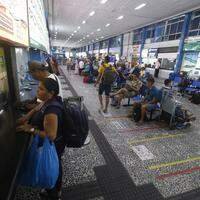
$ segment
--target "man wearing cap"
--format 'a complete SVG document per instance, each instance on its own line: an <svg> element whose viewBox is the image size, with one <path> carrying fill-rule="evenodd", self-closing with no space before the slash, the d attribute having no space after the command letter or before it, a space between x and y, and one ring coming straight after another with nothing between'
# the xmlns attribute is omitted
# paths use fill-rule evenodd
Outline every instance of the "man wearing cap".
<svg viewBox="0 0 200 200"><path fill-rule="evenodd" d="M31 74L33 78L39 81L41 81L45 79L46 78L51 78L57 81L59 86L59 92L58 96L60 96L63 100L63 96L61 84L59 79L57 76L57 75L49 73L48 68L48 66L44 66L46 65L42 63L37 61L29 61L28 64L29 69L29 73ZM29 120L34 113L42 106L42 102L40 99L36 99L36 97L31 103L27 103L25 106L30 110L27 114L18 120L18 122L19 124L24 122L25 121Z"/></svg>

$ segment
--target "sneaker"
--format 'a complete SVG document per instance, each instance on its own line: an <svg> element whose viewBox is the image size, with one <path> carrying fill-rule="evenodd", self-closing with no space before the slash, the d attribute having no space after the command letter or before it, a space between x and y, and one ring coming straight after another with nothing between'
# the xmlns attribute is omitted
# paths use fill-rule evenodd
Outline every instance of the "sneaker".
<svg viewBox="0 0 200 200"><path fill-rule="evenodd" d="M107 114L107 112L108 112L106 108L105 110L104 108L103 113Z"/></svg>
<svg viewBox="0 0 200 200"><path fill-rule="evenodd" d="M84 146L89 144L91 139L90 138L88 135L84 143Z"/></svg>
<svg viewBox="0 0 200 200"><path fill-rule="evenodd" d="M118 105L117 104L116 109L120 109L120 105Z"/></svg>

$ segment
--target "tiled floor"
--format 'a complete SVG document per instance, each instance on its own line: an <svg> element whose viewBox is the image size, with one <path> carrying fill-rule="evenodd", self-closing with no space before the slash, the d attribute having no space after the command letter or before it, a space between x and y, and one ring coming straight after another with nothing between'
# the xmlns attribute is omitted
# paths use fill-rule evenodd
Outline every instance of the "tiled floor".
<svg viewBox="0 0 200 200"><path fill-rule="evenodd" d="M185 130L169 130L163 123L157 122L152 122L146 123L142 126L138 126L132 121L124 117L128 109L127 107L123 107L118 110L114 108L110 107L109 111L110 117L105 117L98 112L98 103L97 90L93 85L83 84L82 77L75 75L68 75L64 67L62 68L67 80L62 75L61 79L64 84L63 87L69 89L64 91L64 96L79 95L84 96L84 103L90 114L91 141L90 145L80 149L66 149L63 159L64 170L63 187L63 199L77 200L96 199L113 199L126 200L124 199L137 200L144 199L148 200L177 199L182 199L195 200L200 199L200 135L199 131L200 125L200 121L199 106L189 104L187 100L183 99L185 105L192 110L197 117L196 122L189 128ZM16 199L20 200L25 199L38 200L37 191L23 188L19 188Z"/></svg>

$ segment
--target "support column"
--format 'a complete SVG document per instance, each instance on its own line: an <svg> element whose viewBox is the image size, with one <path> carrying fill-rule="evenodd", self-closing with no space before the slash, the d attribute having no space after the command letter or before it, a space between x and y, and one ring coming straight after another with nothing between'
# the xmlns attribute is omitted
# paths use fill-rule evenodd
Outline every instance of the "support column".
<svg viewBox="0 0 200 200"><path fill-rule="evenodd" d="M139 63L140 65L142 62L142 52L144 48L145 43L147 34L146 29L146 28L145 26L142 30L142 35L141 46L140 50Z"/></svg>
<svg viewBox="0 0 200 200"><path fill-rule="evenodd" d="M108 54L110 53L109 50L110 52L111 39L113 38L109 38L108 41Z"/></svg>
<svg viewBox="0 0 200 200"><path fill-rule="evenodd" d="M123 46L124 34L122 34L121 37L121 44L120 49L121 47L120 52L120 58L123 54Z"/></svg>
<svg viewBox="0 0 200 200"><path fill-rule="evenodd" d="M184 47L184 42L186 38L188 35L189 31L189 27L191 19L192 13L190 13L192 12L188 13L185 15L184 22L181 35L178 51L177 59L176 64L174 70L175 73L179 73L182 65L183 58L184 52L183 53Z"/></svg>

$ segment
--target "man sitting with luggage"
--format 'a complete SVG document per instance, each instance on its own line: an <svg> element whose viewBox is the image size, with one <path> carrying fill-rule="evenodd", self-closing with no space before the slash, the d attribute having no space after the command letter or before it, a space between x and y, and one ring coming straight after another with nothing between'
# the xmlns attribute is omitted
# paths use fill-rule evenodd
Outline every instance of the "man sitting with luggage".
<svg viewBox="0 0 200 200"><path fill-rule="evenodd" d="M140 103L136 102L133 104L133 108L130 114L131 114L131 118L132 117L136 108L140 107L141 109L140 113L139 114L141 117L137 120L139 120L139 123L143 123L145 118L146 112L148 111L150 112L156 109L157 105L157 104L161 99L161 95L160 90L157 89L154 85L155 80L154 79L153 77L149 77L147 80L147 89L146 94L144 98ZM130 118L130 115L129 116Z"/></svg>
<svg viewBox="0 0 200 200"><path fill-rule="evenodd" d="M121 89L115 93L111 94L110 96L114 98L116 100L117 106L116 108L120 108L121 103L122 99L126 98L130 98L137 95L138 94L141 87L142 87L142 83L139 79L139 74L130 74L127 81L126 85Z"/></svg>

